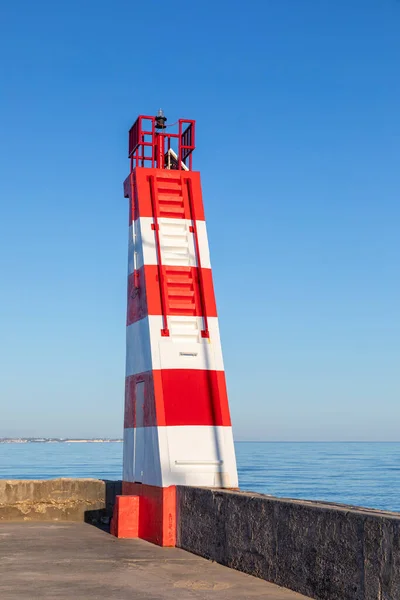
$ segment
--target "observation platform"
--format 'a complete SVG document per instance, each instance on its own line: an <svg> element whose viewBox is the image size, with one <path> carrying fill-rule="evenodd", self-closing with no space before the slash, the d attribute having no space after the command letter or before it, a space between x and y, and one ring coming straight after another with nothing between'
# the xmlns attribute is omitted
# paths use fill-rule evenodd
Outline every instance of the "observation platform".
<svg viewBox="0 0 400 600"><path fill-rule="evenodd" d="M251 576L222 566L176 548L162 548L140 540L125 540L117 539L100 529L88 524L59 522L45 523L10 523L1 524L0 533L0 599L5 600L39 599L64 600L88 600L92 599L122 600L136 598L147 600L185 600L198 599L239 600L262 598L266 600L306 600L305 596L284 589Z"/></svg>

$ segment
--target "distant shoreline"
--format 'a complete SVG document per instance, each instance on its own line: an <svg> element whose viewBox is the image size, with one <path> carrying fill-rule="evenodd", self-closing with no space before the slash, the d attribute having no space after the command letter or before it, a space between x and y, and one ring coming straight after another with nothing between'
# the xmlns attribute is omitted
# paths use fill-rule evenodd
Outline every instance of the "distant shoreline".
<svg viewBox="0 0 400 600"><path fill-rule="evenodd" d="M0 444L15 444L38 443L121 443L124 441L122 439L112 438L95 438L91 439L77 438L78 439L70 438L0 438Z"/></svg>

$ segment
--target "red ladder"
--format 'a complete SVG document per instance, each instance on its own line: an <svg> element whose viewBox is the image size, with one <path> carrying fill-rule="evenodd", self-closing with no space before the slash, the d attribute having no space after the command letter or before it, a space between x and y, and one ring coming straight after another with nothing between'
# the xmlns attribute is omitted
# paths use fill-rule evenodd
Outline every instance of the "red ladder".
<svg viewBox="0 0 400 600"><path fill-rule="evenodd" d="M198 238L196 223L195 206L191 179L177 174L176 176L168 177L161 175L150 175L148 178L150 186L150 193L153 217L153 223L152 227L155 232L155 239L163 325L161 336L169 336L168 315L177 315L188 316L201 314L203 318L204 328L201 332L202 337L209 338L208 321L206 310L204 287ZM194 277L193 268L185 266L168 266L162 264L162 259L158 218L163 217L179 219L185 219L187 214L192 223L190 230L193 234L197 266L197 277ZM200 311L197 310L196 303L197 296L200 302ZM198 284L198 295L195 289Z"/></svg>

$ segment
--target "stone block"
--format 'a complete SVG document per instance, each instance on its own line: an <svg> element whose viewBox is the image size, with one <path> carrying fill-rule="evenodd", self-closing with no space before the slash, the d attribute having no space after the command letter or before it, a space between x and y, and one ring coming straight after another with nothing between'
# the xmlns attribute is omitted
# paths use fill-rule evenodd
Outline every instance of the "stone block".
<svg viewBox="0 0 400 600"><path fill-rule="evenodd" d="M116 537L121 538L139 538L139 496L125 495L127 496L118 495L115 502L113 515L110 529L110 533Z"/></svg>

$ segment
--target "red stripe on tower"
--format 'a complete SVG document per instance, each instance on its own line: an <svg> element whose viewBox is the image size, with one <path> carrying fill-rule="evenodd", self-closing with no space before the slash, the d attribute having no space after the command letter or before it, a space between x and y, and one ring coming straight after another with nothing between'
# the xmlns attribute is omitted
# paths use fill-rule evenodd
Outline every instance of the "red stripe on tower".
<svg viewBox="0 0 400 600"><path fill-rule="evenodd" d="M176 516L175 485L237 488L238 483L234 448L204 212L199 172L192 171L192 153L194 149L195 121L178 120L177 133L165 128L165 118L161 113L156 117L139 117L129 133L129 157L131 161L131 172L125 183L125 196L129 198L129 234L126 379L125 394L123 495L134 496L131 512L127 501L116 504L125 510L114 516L113 533L137 532L138 536L162 545L174 545ZM129 513L137 523L123 523Z"/></svg>

